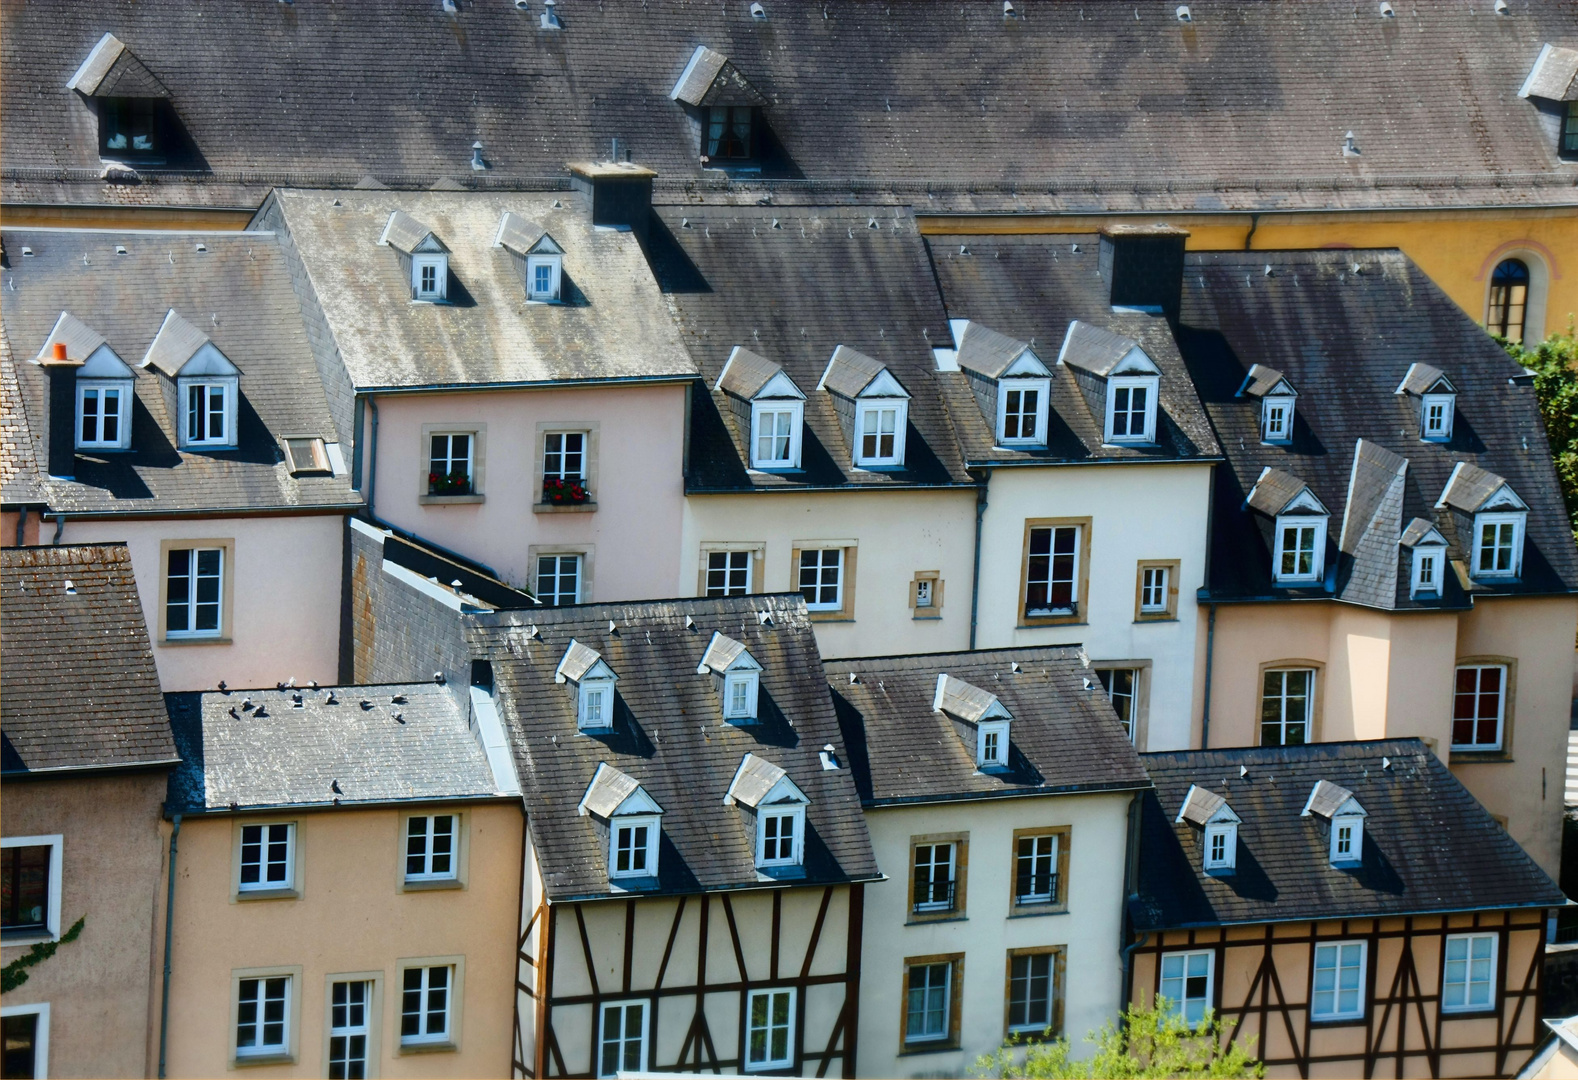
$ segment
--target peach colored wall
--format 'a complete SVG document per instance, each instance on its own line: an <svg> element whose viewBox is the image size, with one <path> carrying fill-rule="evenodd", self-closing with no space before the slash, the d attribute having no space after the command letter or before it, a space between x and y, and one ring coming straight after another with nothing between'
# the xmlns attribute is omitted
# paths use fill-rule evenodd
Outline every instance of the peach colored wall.
<svg viewBox="0 0 1578 1080"><path fill-rule="evenodd" d="M1578 1050L1564 1040L1558 1039L1555 1051L1547 1062L1539 1069L1529 1075L1535 1080L1578 1080Z"/></svg>
<svg viewBox="0 0 1578 1080"><path fill-rule="evenodd" d="M505 582L534 589L536 569L530 565L529 547L593 544L591 600L629 600L681 596L679 578L687 388L680 384L378 396L375 513L382 519L491 567ZM537 424L598 424L593 512L534 513L542 492L537 486L542 450ZM485 423L480 503L418 504L429 470L422 432L424 424L455 425L457 430ZM371 410L364 427L364 447L371 444Z"/></svg>
<svg viewBox="0 0 1578 1080"><path fill-rule="evenodd" d="M337 680L344 517L326 515L89 520L68 519L61 543L127 542L163 689L167 692L213 688L221 678L236 687L270 686L288 678L333 683ZM161 542L184 538L233 540L231 642L165 644L159 640L162 565Z"/></svg>
<svg viewBox="0 0 1578 1080"><path fill-rule="evenodd" d="M0 547L16 546L17 540L16 530L20 514L14 511L0 512ZM24 526L22 543L26 545L35 545L39 543L40 527L40 519L36 510L30 508ZM49 525L49 535L52 535L53 525Z"/></svg>
<svg viewBox="0 0 1578 1080"><path fill-rule="evenodd" d="M287 813L265 817L220 815L185 819L179 839L168 1059L170 1077L309 1077L326 1075L327 976L340 973L381 972L376 1073L384 1077L500 1077L510 1075L514 960L524 819L518 801L452 805L465 817L465 889L401 892L398 887L402 871L399 809L366 809ZM232 971L276 966L301 968L297 1054L293 1063L233 1067L230 1056ZM402 958L463 956L457 1050L414 1054L399 1051L399 962ZM301 898L236 901L232 890L236 824L246 820L298 822ZM162 945L161 919L154 927Z"/></svg>

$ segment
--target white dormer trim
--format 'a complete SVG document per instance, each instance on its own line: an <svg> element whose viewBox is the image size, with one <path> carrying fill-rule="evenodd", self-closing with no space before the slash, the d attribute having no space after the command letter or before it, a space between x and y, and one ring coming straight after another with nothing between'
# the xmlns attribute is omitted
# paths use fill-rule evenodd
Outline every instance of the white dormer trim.
<svg viewBox="0 0 1578 1080"><path fill-rule="evenodd" d="M411 260L411 296L413 301L436 303L447 301L448 267L448 254L441 252L412 253Z"/></svg>
<svg viewBox="0 0 1578 1080"><path fill-rule="evenodd" d="M766 472L799 470L801 465L804 399L785 398L757 399L751 401L750 461L752 469Z"/></svg>
<svg viewBox="0 0 1578 1080"><path fill-rule="evenodd" d="M1425 441L1436 442L1447 442L1451 441L1455 409L1455 393L1428 393L1421 396L1420 417L1421 438Z"/></svg>
<svg viewBox="0 0 1578 1080"><path fill-rule="evenodd" d="M980 770L996 769L1007 769L1009 765L1010 739L1011 720L1007 719L983 720L976 725L977 729L976 764Z"/></svg>
<svg viewBox="0 0 1578 1080"><path fill-rule="evenodd" d="M541 303L556 303L561 301L562 258L558 255L533 255L526 257L526 290L529 301Z"/></svg>
<svg viewBox="0 0 1578 1080"><path fill-rule="evenodd" d="M863 395L855 403L853 462L856 467L898 467L904 464L907 436L908 394L903 397ZM866 453L868 436L871 440L870 453Z"/></svg>
<svg viewBox="0 0 1578 1080"><path fill-rule="evenodd" d="M1022 448L1045 447L1047 443L1051 373L1044 376L1024 375L1006 373L997 383L997 413L995 427L996 444L1008 448ZM1022 424L1015 435L1009 436L1008 429L1010 394L1036 393L1032 433L1025 435ZM1021 366L1026 356L1034 359L1033 354L1026 353L1010 367L1010 372ZM1021 418L1027 410L1022 409L1023 397L1018 402L1022 407L1017 412ZM1035 366L1045 370L1037 359Z"/></svg>
<svg viewBox="0 0 1578 1080"><path fill-rule="evenodd" d="M1362 863L1364 815L1337 813L1332 816L1329 858L1331 864L1338 867L1355 866Z"/></svg>
<svg viewBox="0 0 1578 1080"><path fill-rule="evenodd" d="M1329 519L1324 513L1285 513L1276 516L1273 558L1273 574L1277 584L1290 585L1320 583L1324 576L1324 561Z"/></svg>
<svg viewBox="0 0 1578 1080"><path fill-rule="evenodd" d="M1296 395L1291 393L1281 394L1274 390L1261 398L1261 442L1271 445L1291 445L1296 408Z"/></svg>
<svg viewBox="0 0 1578 1080"><path fill-rule="evenodd" d="M1414 546L1411 559L1410 599L1415 599L1423 595L1440 596L1444 586L1444 571L1447 558L1447 544L1433 529L1430 535L1440 542L1433 542L1429 537Z"/></svg>
<svg viewBox="0 0 1578 1080"><path fill-rule="evenodd" d="M1238 822L1218 821L1207 823L1203 830L1203 856L1202 867L1208 873L1224 873L1236 870L1236 846Z"/></svg>
<svg viewBox="0 0 1578 1080"><path fill-rule="evenodd" d="M1527 512L1523 508L1499 512L1478 512L1474 518L1470 573L1473 578L1514 580L1521 576ZM1510 526L1510 543L1501 543ZM1510 549L1510 558L1502 558L1502 549Z"/></svg>
<svg viewBox="0 0 1578 1080"><path fill-rule="evenodd" d="M1155 367L1140 349L1132 350L1107 379L1104 443L1115 445L1148 444L1155 442L1159 375L1137 375L1119 374L1128 360L1138 354L1150 370L1155 371ZM1117 432L1118 406L1125 403L1124 432ZM1142 411L1142 431L1133 431L1133 414ZM1144 394L1141 411L1133 409L1134 395Z"/></svg>

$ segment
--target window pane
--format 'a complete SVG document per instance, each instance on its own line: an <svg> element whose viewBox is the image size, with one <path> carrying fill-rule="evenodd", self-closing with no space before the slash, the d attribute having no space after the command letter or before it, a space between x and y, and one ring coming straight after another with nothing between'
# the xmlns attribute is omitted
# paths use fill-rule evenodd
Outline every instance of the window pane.
<svg viewBox="0 0 1578 1080"><path fill-rule="evenodd" d="M4 858L0 865L4 875L0 888L3 893L3 901L0 905L0 926L7 928L43 928L48 924L49 873L52 848L48 845L3 848Z"/></svg>
<svg viewBox="0 0 1578 1080"><path fill-rule="evenodd" d="M5 1077L32 1078L38 1075L36 1060L36 1047L38 1036L39 1013L22 1013L4 1017L0 1022L0 1033L3 1037L3 1066L0 1071Z"/></svg>

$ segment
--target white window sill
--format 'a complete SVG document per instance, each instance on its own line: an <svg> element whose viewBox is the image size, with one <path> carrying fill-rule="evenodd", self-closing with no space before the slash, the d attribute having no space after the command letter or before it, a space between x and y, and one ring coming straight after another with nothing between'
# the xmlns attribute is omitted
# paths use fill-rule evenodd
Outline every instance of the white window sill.
<svg viewBox="0 0 1578 1080"><path fill-rule="evenodd" d="M219 645L231 645L233 640L229 637L221 635L209 636L167 636L158 643L163 646Z"/></svg>
<svg viewBox="0 0 1578 1080"><path fill-rule="evenodd" d="M588 500L581 503L569 503L557 504L540 502L532 504L532 513L537 514L584 513L594 512L599 508L596 500Z"/></svg>
<svg viewBox="0 0 1578 1080"><path fill-rule="evenodd" d="M418 495L418 505L474 504L479 504L485 501L485 494L468 494L466 495Z"/></svg>
<svg viewBox="0 0 1578 1080"><path fill-rule="evenodd" d="M236 901L242 901L288 899L300 899L300 891L293 887L275 887L273 888L241 888L236 891Z"/></svg>
<svg viewBox="0 0 1578 1080"><path fill-rule="evenodd" d="M448 1038L429 1041L402 1041L399 1046L399 1053L403 1055L443 1052L453 1052L458 1050L458 1045Z"/></svg>
<svg viewBox="0 0 1578 1080"><path fill-rule="evenodd" d="M405 879L402 883L402 891L408 892L427 891L454 890L463 888L463 883L457 878L451 877L449 878L414 879Z"/></svg>
<svg viewBox="0 0 1578 1080"><path fill-rule="evenodd" d="M232 451L238 448L236 443L224 442L226 443L186 443L179 447L179 451L191 453L221 451Z"/></svg>
<svg viewBox="0 0 1578 1080"><path fill-rule="evenodd" d="M748 473L758 473L768 475L790 475L803 474L804 470L800 467L788 465L779 466L771 465L753 465L748 469Z"/></svg>
<svg viewBox="0 0 1578 1080"><path fill-rule="evenodd" d="M295 1056L286 1050L253 1053L236 1053L232 1059L231 1064L233 1068L240 1068L252 1066L284 1064L291 1064L295 1062Z"/></svg>

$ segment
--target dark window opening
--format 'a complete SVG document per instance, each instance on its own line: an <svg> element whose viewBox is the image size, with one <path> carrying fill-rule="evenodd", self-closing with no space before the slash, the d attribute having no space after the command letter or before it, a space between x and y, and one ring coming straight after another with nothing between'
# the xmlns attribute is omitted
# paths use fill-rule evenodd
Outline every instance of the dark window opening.
<svg viewBox="0 0 1578 1080"><path fill-rule="evenodd" d="M753 157L753 108L749 106L712 106L707 111L708 126L706 144L706 155L707 159L743 160Z"/></svg>
<svg viewBox="0 0 1578 1080"><path fill-rule="evenodd" d="M1527 265L1518 259L1506 259L1497 266L1492 277L1486 327L1492 333L1516 344L1523 341L1530 274Z"/></svg>
<svg viewBox="0 0 1578 1080"><path fill-rule="evenodd" d="M51 849L49 845L5 847L0 865L0 930L28 932L46 929L48 925L49 886Z"/></svg>
<svg viewBox="0 0 1578 1080"><path fill-rule="evenodd" d="M1561 146L1564 155L1578 155L1578 100L1567 102L1567 111L1564 119Z"/></svg>
<svg viewBox="0 0 1578 1080"><path fill-rule="evenodd" d="M36 1051L37 1047L39 1012L8 1015L0 1022L3 1026L3 1066L0 1070L0 1074L7 1078L15 1077L30 1080L37 1075Z"/></svg>
<svg viewBox="0 0 1578 1080"><path fill-rule="evenodd" d="M105 159L152 163L163 162L165 155L161 102L154 98L103 98L100 107L100 153Z"/></svg>

